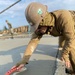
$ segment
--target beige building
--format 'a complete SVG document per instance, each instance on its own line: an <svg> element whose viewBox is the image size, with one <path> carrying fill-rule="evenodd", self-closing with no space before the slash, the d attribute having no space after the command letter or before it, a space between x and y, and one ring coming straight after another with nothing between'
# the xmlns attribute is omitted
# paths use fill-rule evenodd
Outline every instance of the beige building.
<svg viewBox="0 0 75 75"><path fill-rule="evenodd" d="M28 32L29 26L20 26L22 27L14 28L13 27L13 32L19 34L25 33ZM5 30L1 32L3 33L1 34L9 34L9 30Z"/></svg>

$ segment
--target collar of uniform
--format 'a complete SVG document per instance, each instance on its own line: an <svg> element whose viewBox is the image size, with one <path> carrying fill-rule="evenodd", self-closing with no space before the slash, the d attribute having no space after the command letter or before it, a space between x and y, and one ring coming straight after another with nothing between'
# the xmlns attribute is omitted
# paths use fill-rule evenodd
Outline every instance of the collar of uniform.
<svg viewBox="0 0 75 75"><path fill-rule="evenodd" d="M45 16L42 20L39 25L42 26L54 26L55 20L53 15L48 12L47 11Z"/></svg>

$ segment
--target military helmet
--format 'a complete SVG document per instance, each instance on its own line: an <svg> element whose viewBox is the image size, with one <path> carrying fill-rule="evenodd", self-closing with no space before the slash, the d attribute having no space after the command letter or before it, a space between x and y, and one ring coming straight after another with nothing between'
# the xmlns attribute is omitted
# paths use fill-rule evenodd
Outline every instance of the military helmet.
<svg viewBox="0 0 75 75"><path fill-rule="evenodd" d="M32 27L36 30L38 26L41 21L45 16L47 11L47 6L37 2L33 2L31 3L30 3L27 7L25 11L25 15L27 20L31 27Z"/></svg>

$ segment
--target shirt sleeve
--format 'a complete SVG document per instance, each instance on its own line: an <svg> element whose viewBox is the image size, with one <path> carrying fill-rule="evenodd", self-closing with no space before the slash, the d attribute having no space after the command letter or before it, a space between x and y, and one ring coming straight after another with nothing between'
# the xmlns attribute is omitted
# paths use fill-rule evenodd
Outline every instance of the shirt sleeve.
<svg viewBox="0 0 75 75"><path fill-rule="evenodd" d="M65 36L65 41L66 39L65 44L63 50L62 56L66 61L69 60L69 54L71 50L75 48L74 45L75 47L75 42L74 29L74 22L72 17L70 13L70 12L67 11L65 12L61 15L63 30L63 36Z"/></svg>

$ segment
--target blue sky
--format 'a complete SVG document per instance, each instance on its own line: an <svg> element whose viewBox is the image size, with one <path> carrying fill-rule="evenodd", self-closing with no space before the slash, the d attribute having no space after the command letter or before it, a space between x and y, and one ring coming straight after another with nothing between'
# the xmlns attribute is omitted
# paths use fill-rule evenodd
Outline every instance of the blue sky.
<svg viewBox="0 0 75 75"><path fill-rule="evenodd" d="M12 24L13 28L15 28L21 26L28 25L28 21L27 23L24 13L25 13L25 10L28 4L32 2L38 2L43 3L43 4L48 6L48 11L52 11L61 9L74 10L75 10L75 0L22 0L17 4L15 5L11 8L4 12L5 13L0 14L0 30L1 28L2 30L5 25L8 29L8 27L5 21L6 20L7 20ZM0 12L7 7L17 1L18 0L0 0Z"/></svg>

